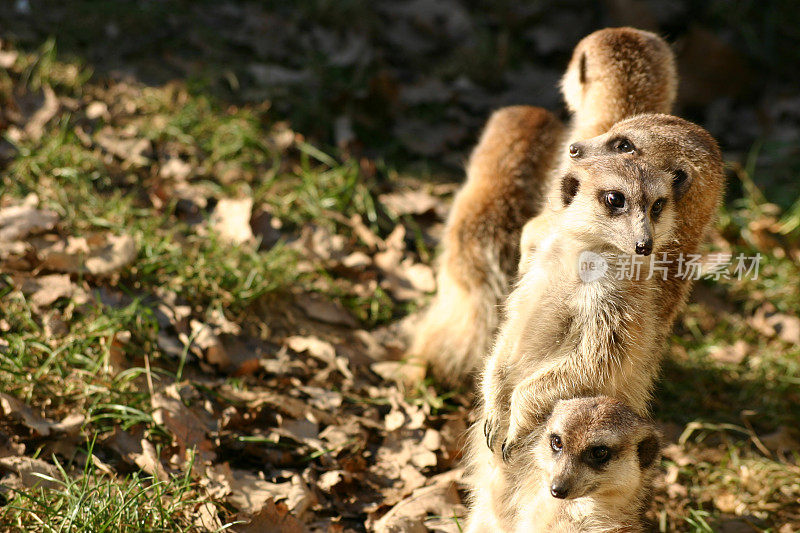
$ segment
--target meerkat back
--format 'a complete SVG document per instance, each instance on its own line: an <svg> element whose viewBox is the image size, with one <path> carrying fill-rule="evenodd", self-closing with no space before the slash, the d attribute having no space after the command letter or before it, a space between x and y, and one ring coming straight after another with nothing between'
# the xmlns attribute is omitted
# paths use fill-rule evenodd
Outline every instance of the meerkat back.
<svg viewBox="0 0 800 533"><path fill-rule="evenodd" d="M564 127L555 116L540 107L514 106L496 111L490 118L468 163L466 183L456 196L448 219L437 269L437 293L416 328L407 360L419 369L405 376L408 384L421 380L426 364L441 382L450 385L460 383L480 366L499 321L499 306L507 292L518 261L520 232L524 223L540 211L548 172L555 163L559 147L563 144Z"/></svg>
<svg viewBox="0 0 800 533"><path fill-rule="evenodd" d="M570 142L589 138L606 132L612 125L621 120L642 113L671 113L676 96L678 82L674 55L666 42L654 33L627 27L619 28L608 28L594 32L578 43L561 83L561 88L567 107L573 115L570 134Z"/></svg>

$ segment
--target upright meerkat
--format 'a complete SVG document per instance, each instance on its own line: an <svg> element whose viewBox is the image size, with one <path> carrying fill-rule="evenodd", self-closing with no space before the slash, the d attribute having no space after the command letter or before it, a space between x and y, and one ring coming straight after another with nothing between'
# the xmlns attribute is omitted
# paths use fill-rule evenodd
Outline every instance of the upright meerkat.
<svg viewBox="0 0 800 533"><path fill-rule="evenodd" d="M641 115L618 123L608 133L577 144L561 181L560 209L547 216L545 237L531 246L527 269L508 299L505 319L482 377L483 420L488 447L508 458L522 437L541 429L541 424L557 400L579 396L606 395L623 401L639 415L645 415L652 384L659 369L661 336L669 326L692 281L678 276L679 254L695 253L719 206L724 180L720 150L714 140L702 127L669 115ZM598 267L598 274L583 270L587 262Z"/></svg>
<svg viewBox="0 0 800 533"><path fill-rule="evenodd" d="M568 142L590 138L604 133L620 120L642 113L671 113L676 96L678 81L674 55L666 42L654 33L627 27L598 30L581 40L576 47L561 83L561 92L573 117Z"/></svg>
<svg viewBox="0 0 800 533"><path fill-rule="evenodd" d="M627 532L634 533L643 531L643 513L651 497L660 449L659 433L651 422L637 415L620 401L601 396L562 400L557 403L542 432L527 439L510 463L493 476L491 472L474 472L478 488L466 531L473 533L486 531L528 533L564 532L573 533Z"/></svg>
<svg viewBox="0 0 800 533"><path fill-rule="evenodd" d="M520 231L524 223L541 212L557 167L569 142L601 134L617 121L636 113L670 111L674 102L677 82L673 56L667 44L654 34L630 28L611 28L595 32L578 43L562 82L562 92L573 117L569 132L550 114L542 109L524 106L504 108L494 113L471 157L465 187L459 192L449 217L437 274L437 294L415 330L407 360L417 365L416 372L407 372L406 381L412 383L423 378L427 364L439 380L448 385L460 382L471 372L480 367L499 323L500 306L516 276Z"/></svg>
<svg viewBox="0 0 800 533"><path fill-rule="evenodd" d="M456 196L447 223L437 276L437 293L416 329L407 360L419 365L419 373L407 381L418 381L424 376L425 366L429 364L437 379L449 385L455 385L470 372L478 368L489 347L499 321L499 307L507 292L518 262L520 235L523 224L539 212L544 195L544 175L554 164L562 142L564 127L555 116L540 107L516 106L497 110L490 118L468 163L466 183Z"/></svg>

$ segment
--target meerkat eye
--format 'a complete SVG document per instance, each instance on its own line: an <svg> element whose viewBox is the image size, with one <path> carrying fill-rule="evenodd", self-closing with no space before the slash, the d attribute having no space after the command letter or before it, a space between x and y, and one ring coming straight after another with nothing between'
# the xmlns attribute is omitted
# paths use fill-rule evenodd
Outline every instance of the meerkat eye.
<svg viewBox="0 0 800 533"><path fill-rule="evenodd" d="M625 153L632 153L635 151L635 147L631 141L625 138L620 138L622 139L617 140L615 145L615 149L620 152Z"/></svg>
<svg viewBox="0 0 800 533"><path fill-rule="evenodd" d="M581 154L581 150L579 145L575 143L574 143L569 146L569 154L571 158L576 158L580 156Z"/></svg>
<svg viewBox="0 0 800 533"><path fill-rule="evenodd" d="M652 207L652 216L654 217L658 217L661 213L666 203L666 199L662 198L660 199L659 199L655 202L654 203Z"/></svg>
<svg viewBox="0 0 800 533"><path fill-rule="evenodd" d="M604 446L593 447L590 451L590 456L593 462L597 464L602 464L608 461L610 457L610 451L608 447Z"/></svg>
<svg viewBox="0 0 800 533"><path fill-rule="evenodd" d="M624 207L625 203L625 196L620 192L613 191L605 194L605 201L608 206L614 209L620 209Z"/></svg>
<svg viewBox="0 0 800 533"><path fill-rule="evenodd" d="M557 435L552 435L550 439L550 445L553 451L558 452L562 450L563 446L563 444L561 438Z"/></svg>

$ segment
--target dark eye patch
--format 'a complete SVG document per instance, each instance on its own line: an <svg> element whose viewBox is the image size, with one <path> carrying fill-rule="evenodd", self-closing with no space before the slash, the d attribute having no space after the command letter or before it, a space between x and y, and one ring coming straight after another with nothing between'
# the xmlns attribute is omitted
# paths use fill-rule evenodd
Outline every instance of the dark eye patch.
<svg viewBox="0 0 800 533"><path fill-rule="evenodd" d="M562 202L565 207L571 204L579 189L580 184L577 178L571 174L567 174L562 180L561 189L561 196Z"/></svg>
<svg viewBox="0 0 800 533"><path fill-rule="evenodd" d="M651 208L651 212L654 219L658 219L663 210L663 209L666 204L666 198L661 198L656 200Z"/></svg>
<svg viewBox="0 0 800 533"><path fill-rule="evenodd" d="M587 70L586 61L586 55L584 52L581 56L579 63L579 80L581 84L586 84L586 68Z"/></svg>
<svg viewBox="0 0 800 533"><path fill-rule="evenodd" d="M582 454L584 462L593 468L597 469L601 469L614 457L614 451L607 446L599 445L587 448Z"/></svg>
<svg viewBox="0 0 800 533"><path fill-rule="evenodd" d="M632 141L627 138L623 137L616 137L607 142L610 149L616 152L623 153L634 153L636 150L636 148Z"/></svg>

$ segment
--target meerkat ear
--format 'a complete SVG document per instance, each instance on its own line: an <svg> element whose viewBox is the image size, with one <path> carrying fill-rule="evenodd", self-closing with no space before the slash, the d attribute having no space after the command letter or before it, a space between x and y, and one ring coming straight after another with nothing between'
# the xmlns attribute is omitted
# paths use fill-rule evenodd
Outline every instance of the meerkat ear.
<svg viewBox="0 0 800 533"><path fill-rule="evenodd" d="M677 201L686 193L690 185L688 174L684 171L679 169L673 172L673 189L674 199Z"/></svg>
<svg viewBox="0 0 800 533"><path fill-rule="evenodd" d="M581 56L579 62L579 80L582 85L586 83L586 53L584 52Z"/></svg>
<svg viewBox="0 0 800 533"><path fill-rule="evenodd" d="M570 174L568 174L562 179L561 190L561 197L564 207L568 206L572 201L578 192L580 183L577 178Z"/></svg>
<svg viewBox="0 0 800 533"><path fill-rule="evenodd" d="M639 442L637 446L637 450L640 468L643 469L650 467L657 458L660 451L660 440L657 434L653 431L651 431L643 438Z"/></svg>

